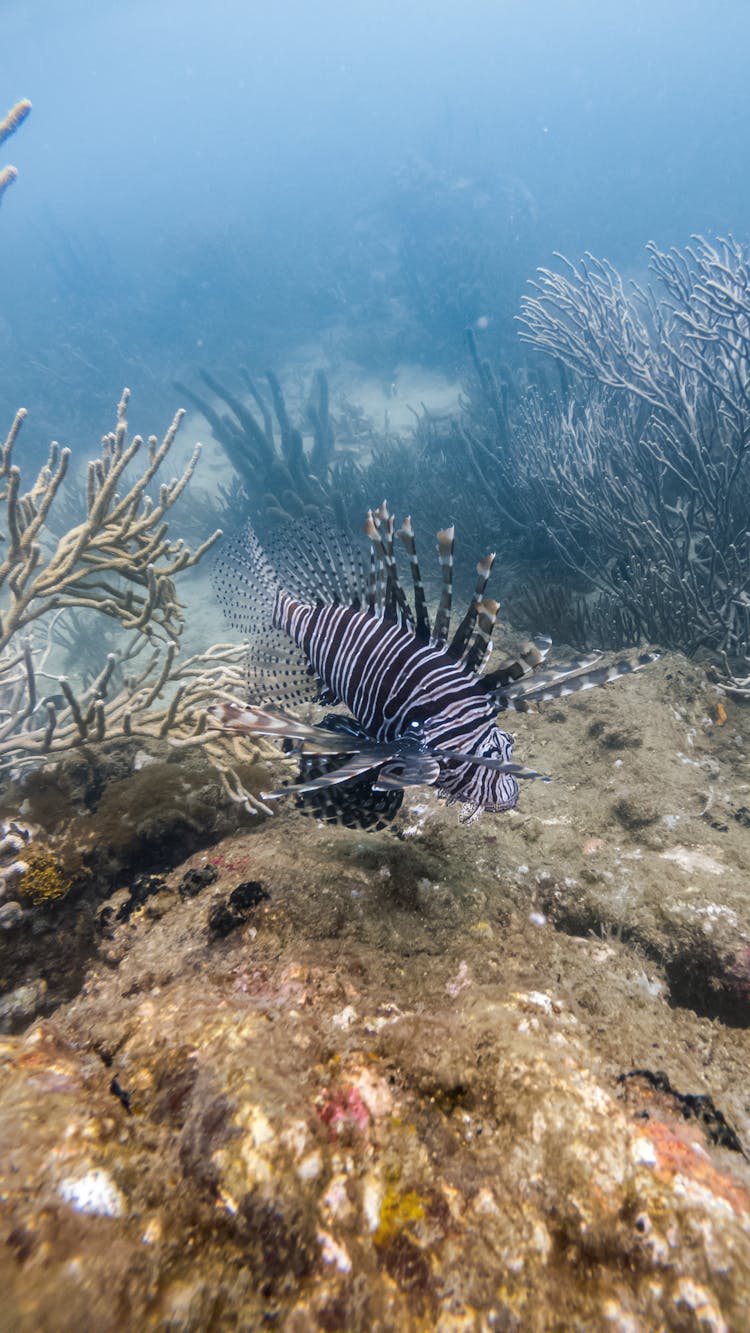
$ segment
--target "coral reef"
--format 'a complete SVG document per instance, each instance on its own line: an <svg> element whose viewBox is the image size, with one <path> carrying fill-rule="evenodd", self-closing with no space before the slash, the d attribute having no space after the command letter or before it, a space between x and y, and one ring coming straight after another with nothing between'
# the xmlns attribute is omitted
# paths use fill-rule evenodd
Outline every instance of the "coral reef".
<svg viewBox="0 0 750 1333"><path fill-rule="evenodd" d="M271 400L246 370L242 371L249 395L240 398L209 373L201 372L205 383L227 412L179 382L175 387L201 411L236 472L238 485L218 488L225 507L219 518L224 526L241 524L249 516L261 532L288 520L323 517L346 532L357 530L374 495L397 498L434 531L446 521L446 502L463 531L475 532L477 517L473 496L455 493L456 468L462 466L464 449L453 414L433 412L423 404L409 429L394 430L387 419L379 429L343 392L337 395L334 414L327 377L322 370L315 373L308 393L295 408L288 405L292 395L271 371L267 375ZM481 541L488 541L485 526Z"/></svg>
<svg viewBox="0 0 750 1333"><path fill-rule="evenodd" d="M127 389L118 407L117 429L103 440L100 456L88 464L85 483L86 513L82 521L55 538L48 522L68 472L71 452L52 443L47 461L28 490L23 489L20 469L13 463L13 452L25 414L19 411L0 454L0 500L4 504L6 540L0 575L0 770L7 776L74 748L120 738L147 743L167 737L177 746L201 745L216 763L226 796L252 811L260 808L238 778L236 765L253 758L210 727L207 709L217 693L242 694L244 649L238 645L216 644L197 656L179 657L179 647L185 616L174 585L174 577L197 564L221 534L216 531L194 551L169 536L167 517L192 477L201 450L198 444L180 476L160 484L156 500L147 491L169 456L184 413L177 414L160 444L155 437L127 439ZM94 669L90 660L84 664L89 680L78 688L67 677L51 675L48 666L60 620L83 611L117 626L121 645ZM145 446L148 460L138 476L128 472Z"/></svg>
<svg viewBox="0 0 750 1333"><path fill-rule="evenodd" d="M179 477L159 482L183 414L177 414L162 442L127 437L127 391L119 405L117 430L106 438L86 474L84 516L74 523L51 524L58 501L69 487L70 452L55 445L28 490L12 457L24 414L19 412L0 456L0 496L6 513L0 566L0 807L5 818L0 846L0 988L6 993L7 1023L29 1014L31 994L46 1009L76 988L96 937L95 913L102 897L144 868L168 864L263 809L250 790L261 783L255 765L261 748L240 743L213 726L208 709L220 697L244 695L245 648L218 643L191 657L179 652L185 621L173 578L196 564L220 535L217 531L194 551L168 533L170 511L190 481L198 459L198 446ZM68 626L78 651L71 677L58 675L60 630Z"/></svg>
<svg viewBox="0 0 750 1333"><path fill-rule="evenodd" d="M170 540L164 519L194 473L200 450L198 445L181 477L161 486L156 504L145 492L172 448L183 414L178 412L160 445L154 436L148 440L148 464L122 497L117 489L145 442L139 435L127 441L128 389L118 406L116 431L104 437L100 457L88 464L86 479L86 518L59 538L52 552L45 551L43 530L69 467L71 453L53 441L47 461L29 490L21 490L21 471L13 462L13 451L25 414L19 411L0 454L0 499L5 506L6 552L0 568L0 587L8 592L0 624L0 652L4 652L40 618L62 608L88 608L117 620L124 630L142 633L149 640L177 640L182 616L171 581L177 573L195 564L221 534L217 532L194 554L180 541ZM30 695L37 695L31 678L26 684Z"/></svg>
<svg viewBox="0 0 750 1333"><path fill-rule="evenodd" d="M250 403L233 393L208 372L202 371L202 377L210 391L230 410L221 413L202 396L178 382L176 388L202 412L242 483L245 502L254 518L275 522L328 512L343 528L348 526L347 516L339 498L338 475L344 461L336 454L335 435L330 413L328 381L323 370L314 375L304 411L304 426L292 424L282 387L272 371L265 373L271 401L244 368L241 372L250 396ZM312 434L310 445L306 450L303 438L303 426Z"/></svg>
<svg viewBox="0 0 750 1333"><path fill-rule="evenodd" d="M731 238L711 242L698 237L692 247L665 253L648 246L656 287L630 289L612 266L589 256L584 264L560 274L541 269L535 293L522 302L526 341L559 360L573 377L568 397L559 407L532 396L525 405L520 432L526 471L541 504L546 531L562 561L600 591L609 606L622 605L645 637L693 652L701 646L736 657L746 656L750 642L750 543L746 521L750 495L750 432L747 414L750 355L750 262L746 250Z"/></svg>
<svg viewBox="0 0 750 1333"><path fill-rule="evenodd" d="M560 1329L743 1329L750 1290L750 1222L747 931L743 923L745 830L727 811L742 789L742 758L727 728L701 725L715 696L695 667L674 655L634 682L637 706L614 690L574 701L564 725L552 713L520 716L523 743L559 775L524 816L509 816L503 836L458 829L431 794L409 802L399 833L362 839L307 823L302 858L293 814L220 841L209 853L112 899L97 958L78 997L24 1034L3 1040L0 1111L4 1308L14 1329L53 1330L62 1300L72 1321L103 1329L280 1326L296 1333L500 1329L539 1333ZM636 801L651 783L662 792L662 810L648 823L635 821ZM8 998L17 1015L43 1002L30 976ZM730 727L748 741L745 711L730 705ZM212 925L234 899L238 917L227 932Z"/></svg>
<svg viewBox="0 0 750 1333"><path fill-rule="evenodd" d="M32 838L32 830L26 821L11 819L0 822L0 901L4 901L28 872L27 849ZM5 927L16 923L21 913L20 905L14 903L10 910L4 910L1 924Z"/></svg>
<svg viewBox="0 0 750 1333"><path fill-rule="evenodd" d="M750 699L750 673L746 676L739 675L739 667L733 672L725 658L726 671L724 675L715 672L714 678L720 681L729 695L738 699ZM745 658L744 665L750 667L750 658Z"/></svg>
<svg viewBox="0 0 750 1333"><path fill-rule="evenodd" d="M444 430L441 452L454 477L467 470L481 481L488 503L483 520L514 570L513 615L579 645L617 647L643 639L695 653L703 650L724 663L723 682L741 698L750 636L750 550L746 520L750 496L750 458L746 406L750 382L750 270L746 251L736 241L696 239L694 246L665 253L649 245L653 287L629 287L611 265L592 257L560 274L541 269L535 293L523 301L524 341L554 359L552 379L540 364L521 373L493 368L472 330L467 334L472 368L458 418ZM553 614L549 621L536 619L540 611Z"/></svg>
<svg viewBox="0 0 750 1333"><path fill-rule="evenodd" d="M38 906L57 903L67 895L72 885L72 880L56 857L47 850L34 846L26 856L26 869L20 887L19 895L22 900L29 899L33 905Z"/></svg>
<svg viewBox="0 0 750 1333"><path fill-rule="evenodd" d="M243 648L219 643L190 658L179 657L184 614L173 578L196 565L221 535L218 529L191 551L183 539L169 537L168 513L186 490L198 462L199 444L180 475L167 482L159 480L185 413L178 411L161 443L149 436L145 467L132 476L145 444L140 435L128 440L126 388L118 407L116 430L104 437L99 455L87 465L84 490L85 512L81 518L65 484L72 453L53 442L47 459L28 490L12 457L26 413L19 409L0 451L0 502L4 509L0 571L0 779L6 785L25 771L76 749L91 749L122 740L134 758L137 742L151 747L166 737L182 748L199 746L217 771L224 799L252 814L261 808L239 777L258 754L210 727L207 709L217 692L230 695L243 692ZM48 670L61 639L76 647L83 641L100 652L108 621L120 639L97 665L90 650L76 663L78 680ZM0 122L0 144L22 124L32 105L22 100ZM3 926L12 927L24 917L18 903L3 904ZM0 173L0 193L16 177L13 167ZM7 865L0 878L4 895L10 874ZM64 893L43 892L40 901L55 900ZM48 890L55 875L48 864L45 882ZM158 498L147 493L151 483L158 483ZM4 832L4 846L18 834ZM12 828L23 827L12 813Z"/></svg>
<svg viewBox="0 0 750 1333"><path fill-rule="evenodd" d="M222 785L222 775L204 744L176 748L168 739L147 743L123 739L61 752L52 761L29 769L0 795L0 810L6 813L0 850L0 992L11 995L19 986L44 984L39 1000L46 1012L79 989L85 968L101 940L105 925L101 902L116 891L117 912L128 903L121 920L141 913L157 914L158 903L144 886L179 863L188 852L195 852L248 823L263 824L256 814L249 822L244 804L229 799ZM268 776L256 762L252 746L235 760L237 779L251 792L268 785ZM211 881L210 873L196 885L193 878L180 889L186 898Z"/></svg>
<svg viewBox="0 0 750 1333"><path fill-rule="evenodd" d="M565 278L546 272L525 310L530 340L562 365L559 386L492 368L470 333L473 381L458 417L418 416L409 440L370 434L356 462L339 445L322 372L296 412L271 373L264 388L245 373L247 400L204 373L212 401L186 390L226 451L256 520L326 516L349 529L367 494L416 494L419 518L437 528L449 496L463 543L502 544L504 585L520 571L509 610L579 641L648 636L722 657L712 686L698 667L671 653L632 686L518 716L519 743L530 762L556 777L495 831L458 828L430 790L409 793L393 831L362 838L283 813L264 824L256 763L262 752L213 724L210 704L244 697L244 647L220 643L187 657L176 580L215 543L192 510L197 550L168 535L175 503L188 492L198 450L177 478L161 481L182 414L159 441L128 438L126 390L115 429L87 470L84 513L69 505L70 454L56 445L30 486L12 460L24 414L19 412L0 454L0 780L0 1275L7 1328L51 1333L61 1325L111 1331L285 1328L292 1333L645 1330L742 1330L750 1307L750 1100L747 1081L750 967L746 904L747 768L749 679L735 663L750 654L749 429L750 300L745 253L733 242L699 243L684 255L651 253L663 295L626 291L617 273L594 260ZM481 184L429 168L409 170L414 212L397 253L412 310L445 354L456 324L480 315L494 278L479 247L454 248L467 213L494 222L497 200ZM21 102L0 125L0 144L29 111ZM518 193L518 229L527 230L534 202ZM570 586L553 583L553 559L571 571ZM475 505L464 476L479 477L483 504Z"/></svg>

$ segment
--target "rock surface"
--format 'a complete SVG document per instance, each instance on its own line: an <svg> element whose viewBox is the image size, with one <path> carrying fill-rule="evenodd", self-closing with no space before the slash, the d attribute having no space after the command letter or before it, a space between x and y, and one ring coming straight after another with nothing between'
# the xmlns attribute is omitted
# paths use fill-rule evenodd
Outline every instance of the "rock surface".
<svg viewBox="0 0 750 1333"><path fill-rule="evenodd" d="M711 724L711 696L697 670L671 658L646 674L558 709L517 720L517 753L527 765L555 773L555 784L524 787L519 813L465 828L427 792L411 793L398 830L369 836L325 829L291 811L190 858L122 912L119 897L104 911L98 952L78 997L1 1045L0 1147L3 1328L127 1330L440 1330L739 1331L750 1323L750 1082L746 826L745 713L730 706L726 728ZM211 863L216 881L180 893L186 872ZM226 934L209 924L222 906L234 919Z"/></svg>

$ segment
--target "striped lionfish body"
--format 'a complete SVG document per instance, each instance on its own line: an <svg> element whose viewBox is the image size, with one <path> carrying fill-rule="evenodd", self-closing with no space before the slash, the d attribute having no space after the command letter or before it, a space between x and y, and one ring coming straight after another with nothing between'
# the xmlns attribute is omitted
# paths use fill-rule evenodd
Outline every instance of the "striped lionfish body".
<svg viewBox="0 0 750 1333"><path fill-rule="evenodd" d="M437 533L443 587L435 619L431 626L410 519L397 532L385 504L369 515L365 530L372 546L369 569L344 537L318 528L292 529L264 550L250 527L219 557L216 587L233 624L249 636L249 708L222 704L212 711L221 724L239 733L273 735L297 752L301 781L266 797L295 793L301 806L317 816L358 827L382 827L400 806L406 785L432 784L449 803L462 802L461 822L472 822L483 810L498 812L512 809L518 800L518 778L539 776L512 763L513 737L496 724L498 711L526 707L528 700L555 697L607 680L653 659L650 655L604 668L590 657L556 670L542 670L550 640L539 639L520 654L487 671L498 604L484 597L494 555L479 561L474 599L450 639L454 529ZM344 705L349 713L328 715L320 726L308 727L277 707L312 699ZM395 555L396 534L408 552L414 593L413 609L400 582Z"/></svg>

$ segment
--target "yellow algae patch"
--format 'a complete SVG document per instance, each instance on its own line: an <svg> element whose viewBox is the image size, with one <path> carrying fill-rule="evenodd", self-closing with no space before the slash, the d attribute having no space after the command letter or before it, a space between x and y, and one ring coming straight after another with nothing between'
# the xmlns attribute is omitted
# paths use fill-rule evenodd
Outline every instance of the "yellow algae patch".
<svg viewBox="0 0 750 1333"><path fill-rule="evenodd" d="M33 849L23 857L28 868L19 890L22 897L30 899L35 906L46 905L63 899L69 892L73 882L70 876L65 874L57 860L48 852L42 849Z"/></svg>
<svg viewBox="0 0 750 1333"><path fill-rule="evenodd" d="M389 1189L384 1196L380 1210L379 1225L374 1238L377 1245L387 1244L400 1232L410 1224L420 1221L425 1217L426 1201L413 1190L401 1195L394 1189Z"/></svg>

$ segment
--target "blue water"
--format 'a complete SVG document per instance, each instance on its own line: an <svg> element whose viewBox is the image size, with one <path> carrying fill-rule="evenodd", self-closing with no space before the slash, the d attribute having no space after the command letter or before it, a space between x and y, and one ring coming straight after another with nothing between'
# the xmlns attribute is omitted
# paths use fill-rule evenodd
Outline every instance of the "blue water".
<svg viewBox="0 0 750 1333"><path fill-rule="evenodd" d="M106 428L123 382L132 387L140 424L161 422L178 402L172 379L194 379L201 365L230 376L239 364L282 366L298 344L337 330L341 354L374 366L403 357L460 371L464 362L463 326L473 318L488 319L487 351L514 347L514 318L525 282L555 252L604 254L626 272L640 271L644 242L683 245L694 232L747 234L750 186L743 164L750 123L746 60L750 44L750 10L743 0L724 0L710 9L695 0L635 0L615 6L590 0L470 3L246 3L239 0L101 3L5 0L0 18L0 101L32 98L33 115L1 153L20 170L0 213L0 419L7 420L20 402L32 409L26 445ZM440 295L446 255L469 290L456 302Z"/></svg>

